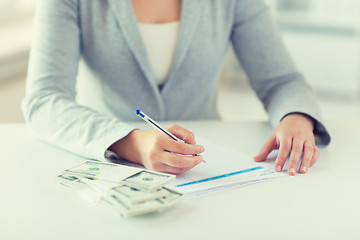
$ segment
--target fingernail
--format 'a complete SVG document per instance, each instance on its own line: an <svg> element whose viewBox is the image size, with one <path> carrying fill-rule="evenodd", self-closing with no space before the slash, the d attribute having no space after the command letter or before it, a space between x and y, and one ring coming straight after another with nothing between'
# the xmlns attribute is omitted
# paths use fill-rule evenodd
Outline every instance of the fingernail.
<svg viewBox="0 0 360 240"><path fill-rule="evenodd" d="M289 174L292 176L296 175L295 174L295 170L296 169L292 168L289 170Z"/></svg>
<svg viewBox="0 0 360 240"><path fill-rule="evenodd" d="M201 152L204 152L205 151L205 147L203 145L201 148Z"/></svg>
<svg viewBox="0 0 360 240"><path fill-rule="evenodd" d="M282 172L280 171L282 170L280 165L279 164L276 168L277 173L278 172Z"/></svg>
<svg viewBox="0 0 360 240"><path fill-rule="evenodd" d="M306 173L307 169L306 165L305 167L304 165L301 169L303 173Z"/></svg>

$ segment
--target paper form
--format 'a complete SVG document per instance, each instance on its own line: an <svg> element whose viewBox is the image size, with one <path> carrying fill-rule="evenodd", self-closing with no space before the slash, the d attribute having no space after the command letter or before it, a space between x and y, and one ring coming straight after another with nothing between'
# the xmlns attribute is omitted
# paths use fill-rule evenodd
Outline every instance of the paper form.
<svg viewBox="0 0 360 240"><path fill-rule="evenodd" d="M175 182L172 183L166 186L172 188L178 191L185 193L190 197L200 196L215 192L259 182L273 178L288 175L284 173L278 173L273 170L273 165L268 163L256 163L251 157L213 143L204 139L197 138L197 142L205 147L205 152L202 154L204 158L205 162L202 162L192 169L184 173L177 175ZM126 162L125 165L140 167L137 164Z"/></svg>
<svg viewBox="0 0 360 240"><path fill-rule="evenodd" d="M248 156L212 143L203 139L199 139L198 142L205 147L205 151L203 155L205 161L199 164L189 171L178 175L175 182L171 186L178 190L186 193L191 197L202 195L226 189L233 188L285 175L285 174L275 172L268 164L254 162L252 158Z"/></svg>

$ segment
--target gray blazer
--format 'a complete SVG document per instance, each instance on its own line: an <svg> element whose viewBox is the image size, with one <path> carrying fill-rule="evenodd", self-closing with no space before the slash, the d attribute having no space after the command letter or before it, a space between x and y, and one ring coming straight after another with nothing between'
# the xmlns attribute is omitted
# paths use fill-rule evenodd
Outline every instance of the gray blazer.
<svg viewBox="0 0 360 240"><path fill-rule="evenodd" d="M218 77L229 43L233 44L237 56L248 76L251 84L269 114L272 125L276 126L285 115L294 112L305 113L317 120L316 133L318 143L329 144L330 137L321 122L319 111L314 94L296 69L283 45L268 8L262 0L183 0L178 42L170 75L164 86L160 90L158 86L139 32L130 0L41 0L38 6L35 19L35 29L28 74L26 94L22 107L28 125L39 138L85 157L96 159L104 159L104 152L110 145L128 134L133 128L129 122L139 120L133 111L139 108L157 120L203 120L220 118L216 108ZM98 81L97 89L93 93L107 110L103 112L76 102L78 65L80 59L83 60L86 71Z"/></svg>

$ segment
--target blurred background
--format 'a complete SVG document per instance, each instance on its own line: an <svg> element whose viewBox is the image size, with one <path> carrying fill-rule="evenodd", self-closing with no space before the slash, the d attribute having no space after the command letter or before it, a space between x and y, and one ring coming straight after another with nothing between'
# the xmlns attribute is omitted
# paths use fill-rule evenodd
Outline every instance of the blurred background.
<svg viewBox="0 0 360 240"><path fill-rule="evenodd" d="M353 118L360 118L360 0L265 0L269 5L277 22L285 43L296 64L318 96L324 119ZM25 83L29 52L32 36L32 22L36 0L0 0L0 123L9 123L24 122L20 109L20 104L25 92ZM219 88L219 110L225 121L241 120L252 121L269 119L254 93L250 88L246 77L230 48L225 60Z"/></svg>

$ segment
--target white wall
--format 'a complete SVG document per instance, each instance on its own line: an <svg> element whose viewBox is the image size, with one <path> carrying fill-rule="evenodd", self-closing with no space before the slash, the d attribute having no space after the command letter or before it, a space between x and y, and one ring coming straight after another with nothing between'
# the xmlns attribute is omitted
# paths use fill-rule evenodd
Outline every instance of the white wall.
<svg viewBox="0 0 360 240"><path fill-rule="evenodd" d="M25 74L27 66L29 49L31 44L32 32L32 21L36 0L0 0L0 74L0 82L10 80Z"/></svg>
<svg viewBox="0 0 360 240"><path fill-rule="evenodd" d="M323 94L335 97L340 96L348 95L352 97L359 97L360 89L360 0L266 0L271 8L277 21L285 43L296 64L301 72L306 76L307 80L310 84L319 94ZM236 60L231 51L225 63L224 72L224 83L228 85L240 86L243 89L246 83ZM297 7L296 1L302 3L299 10ZM240 77L240 83L237 82Z"/></svg>

